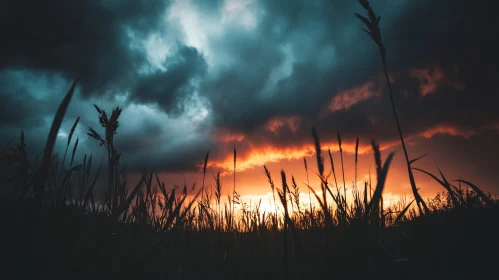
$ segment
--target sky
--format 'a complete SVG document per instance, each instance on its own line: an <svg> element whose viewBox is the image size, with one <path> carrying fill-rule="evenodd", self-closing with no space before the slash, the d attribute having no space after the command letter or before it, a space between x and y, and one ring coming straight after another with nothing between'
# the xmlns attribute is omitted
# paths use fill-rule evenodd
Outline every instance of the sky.
<svg viewBox="0 0 499 280"><path fill-rule="evenodd" d="M42 150L53 116L74 78L79 74L80 80L59 133L55 151L62 154L74 119L81 118L73 138L79 138L77 161L90 154L99 161L105 158L105 150L86 134L90 126L100 132L95 104L109 113L116 105L123 109L115 142L117 150L122 153L122 165L132 178L144 171L157 171L167 185L200 182L202 165L206 153L210 151L207 185L213 183L213 173L222 172L223 194L233 189L233 148L237 150L236 188L243 196L256 199L271 192L262 167L267 166L278 184L280 171L285 170L289 177L294 176L302 192L306 192L307 175L303 165L303 156L308 160L310 183L318 189L317 167L313 150L312 127L316 128L323 146L327 173L331 170L326 150L331 149L339 183L343 184L337 134L341 133L346 184L349 188L354 182L354 150L356 137L360 139L357 183L361 186L375 171L371 140L380 142L383 159L391 152L395 152L385 191L387 197L411 196L406 166L391 109L387 86L377 47L362 30L363 26L353 13L365 13L357 1L329 0L298 1L294 0L154 0L120 1L116 0L54 1L31 0L27 1L4 1L0 6L2 44L0 48L0 147L18 142L20 131L24 131L30 155L34 157ZM372 5L381 18L380 25L387 54L387 69L393 88L394 98L411 159L429 153L414 166L438 174L437 165L449 179L465 179L473 182L486 191L499 195L499 145L499 111L496 104L499 46L495 37L499 24L495 14L499 4L493 1L407 0L371 0ZM424 174L416 173L416 182L423 196L428 197L443 189Z"/></svg>

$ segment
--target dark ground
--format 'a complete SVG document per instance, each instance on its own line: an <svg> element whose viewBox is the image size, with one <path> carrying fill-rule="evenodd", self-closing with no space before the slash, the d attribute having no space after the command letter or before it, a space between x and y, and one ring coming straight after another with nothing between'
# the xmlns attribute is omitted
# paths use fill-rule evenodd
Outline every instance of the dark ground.
<svg viewBox="0 0 499 280"><path fill-rule="evenodd" d="M3 203L1 211L2 274L4 279L285 279L496 279L499 256L498 228L499 208L454 210L449 213L440 213L406 222L398 227L385 229L381 233L382 246L378 241L373 241L372 234L355 227L331 229L326 243L322 229L315 229L298 232L298 238L304 252L295 249L293 238L289 237L289 252L288 265L284 264L282 254L282 233L274 233L268 230L250 233L198 232L175 230L165 233L155 233L146 225L124 225L103 215L85 215L79 210L68 207L43 211L37 223L30 210L20 211L21 207Z"/></svg>

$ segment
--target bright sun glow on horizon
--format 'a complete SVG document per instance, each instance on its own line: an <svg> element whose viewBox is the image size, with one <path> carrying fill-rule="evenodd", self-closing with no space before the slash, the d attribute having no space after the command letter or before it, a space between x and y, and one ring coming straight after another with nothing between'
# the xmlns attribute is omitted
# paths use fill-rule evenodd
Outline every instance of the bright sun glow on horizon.
<svg viewBox="0 0 499 280"><path fill-rule="evenodd" d="M248 211L252 212L257 211L261 215L265 214L266 216L273 213L280 215L284 215L284 209L276 191L275 196L275 204L272 193L269 192L263 195L244 195L239 198L241 203L235 204L234 209L238 212L242 211L243 207ZM389 193L383 193L384 206L384 210L398 208L398 209L402 208L412 201L412 197L408 195L400 195L387 192ZM321 206L317 200L313 193L311 193L311 200L309 200L308 193L301 192L299 198L300 212L304 213L310 211L310 207L312 207L313 211L318 211ZM290 216L299 212L297 208L293 197L293 198L288 198L288 209ZM328 207L336 208L336 205L328 193L327 199ZM347 192L347 202L351 205L353 202L353 197L351 192ZM221 208L225 205L229 205L227 198L221 198ZM216 201L212 199L211 204L212 209L218 209ZM317 190L316 193L322 200L322 192ZM242 213L238 213L239 216Z"/></svg>

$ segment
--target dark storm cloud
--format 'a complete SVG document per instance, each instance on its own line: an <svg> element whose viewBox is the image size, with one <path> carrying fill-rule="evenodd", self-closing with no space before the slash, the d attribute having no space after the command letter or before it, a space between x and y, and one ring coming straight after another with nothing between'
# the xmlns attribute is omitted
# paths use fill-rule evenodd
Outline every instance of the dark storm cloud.
<svg viewBox="0 0 499 280"><path fill-rule="evenodd" d="M77 75L81 75L81 84L84 88L83 93L87 94L102 93L109 90L120 90L124 84L134 75L134 69L144 61L143 53L129 51L130 40L128 31L133 32L134 36L143 36L152 29L156 28L160 18L169 1L161 0L136 1L97 0L73 1L60 0L52 1L35 0L33 1L3 1L0 8L2 47L0 54L0 69L11 68L21 68L42 69L46 71L53 71L72 79Z"/></svg>
<svg viewBox="0 0 499 280"><path fill-rule="evenodd" d="M166 151L162 151L152 147L146 150L141 150L140 154L137 153L129 154L124 164L129 172L155 171L182 172L196 172L200 170L200 167L206 153L210 150L209 143L177 143L171 147Z"/></svg>
<svg viewBox="0 0 499 280"><path fill-rule="evenodd" d="M0 123L2 126L15 127L30 127L40 125L42 124L41 120L36 118L32 113L35 109L34 105L30 103L26 103L31 99L25 91L21 90L16 92L15 94L9 94L7 93L0 95ZM0 84L0 92L6 92L4 88L3 89Z"/></svg>
<svg viewBox="0 0 499 280"><path fill-rule="evenodd" d="M470 62L471 58L478 59L476 63L492 66L498 58L496 50L497 42L495 38L495 32L499 26L495 11L499 8L499 4L495 1L482 0L471 3L467 1L456 1L446 0L444 1L415 1L409 13L394 18L394 24L387 29L389 36L385 36L385 40L392 53L390 63L395 65L418 61L426 63L439 59L445 64Z"/></svg>
<svg viewBox="0 0 499 280"><path fill-rule="evenodd" d="M179 45L178 54L163 63L170 68L167 74L138 75L138 70L148 62L145 51L132 45L136 40L144 40L149 33L157 31L170 0L123 1L108 0L74 1L35 1L2 2L0 9L2 45L0 53L0 118L2 146L13 136L16 143L21 129L25 131L30 156L35 156L43 146L51 119L67 89L67 83L79 73L80 79L77 93L70 106L61 130L62 135L57 143L57 151L61 151L68 131L76 116L82 117L76 134L80 137L79 154L98 154L101 148L84 134L89 126L100 129L92 103L97 104L108 111L119 104L130 110L130 102L159 103L166 111L175 108L174 99L181 99L183 94L189 94L190 75L200 75L206 70L201 55L194 49ZM141 169L126 157L135 158L140 165L149 160L154 161L150 166L155 167L171 160L170 166L181 161L176 158L166 158L163 154L168 154L170 147L161 147L162 142L154 142L156 149L161 148L163 155L154 157L144 152L143 139L153 139L164 132L160 130L161 125L152 121L154 115L149 115L135 127L129 127L131 122L121 124L117 138L117 144L123 150L125 163L133 172ZM114 94L129 91L132 98L124 103L114 98ZM193 168L192 161L187 160L192 164L177 164L175 169ZM121 119L126 119L132 112L124 111ZM106 93L110 93L104 98L96 98ZM182 157L190 159L187 152ZM171 130L172 135L178 131Z"/></svg>
<svg viewBox="0 0 499 280"><path fill-rule="evenodd" d="M168 70L164 71L157 70L155 73L146 75L138 80L133 89L131 99L144 103L158 103L165 112L172 112L179 111L178 105L182 104L182 100L187 96L191 95L195 88L192 83L196 81L192 79L200 78L207 73L207 66L205 61L201 54L194 48L185 46L180 46L178 52L174 54L171 58L166 59L162 64Z"/></svg>
<svg viewBox="0 0 499 280"><path fill-rule="evenodd" d="M362 102L344 111L335 112L324 118L314 118L339 91L357 86L371 80L384 84L377 76L382 72L380 59L375 44L361 31L362 25L352 14L363 11L356 1L315 1L310 3L301 1L267 1L263 4L266 14L258 28L259 38L254 40L257 44L250 49L233 48L236 52L241 50L239 57L244 69L228 69L207 87L211 99L216 100L213 105L218 126L226 127L235 132L250 132L264 125L271 117L292 115L304 117L307 123L315 125L333 138L338 130L351 138L355 136L389 140L397 138L387 91L385 86L379 99ZM485 123L499 121L499 116L494 106L496 88L493 77L497 75L498 45L493 37L498 24L491 12L496 3L469 6L463 1L442 1L437 4L431 1L403 2L396 3L373 1L375 11L382 15L381 26L388 53L388 67L391 74L401 73L394 86L396 104L407 135L419 133L438 123L445 125L453 125L466 129L477 129ZM271 75L266 70L276 71L277 67L285 59L275 60L262 68L258 58L264 60L267 53L273 51L284 56L279 46L291 44L295 58L290 75L277 82L269 98L260 98L259 93ZM447 79L452 79L464 85L464 90L460 91L453 87L443 86L434 94L419 98L418 91L421 82L410 74L410 68L431 68L442 67ZM329 43L335 52L320 57L321 52ZM288 142L286 137L275 137L275 144ZM263 54L258 46L269 44ZM482 11L485 6L492 6L486 12ZM251 53L251 60L247 59L247 53ZM408 93L404 98L402 91ZM310 137L307 132L303 137ZM217 97L224 94L224 98Z"/></svg>
<svg viewBox="0 0 499 280"><path fill-rule="evenodd" d="M362 83L370 75L377 74L379 67L379 60L375 60L376 51L367 38L360 30L360 25L353 16L353 12L361 10L356 2L335 1L314 1L310 3L301 1L261 1L265 14L253 35L243 37L229 33L222 43L238 58L237 68L230 68L219 74L215 80L210 81L203 92L210 96L218 125L238 131L248 132L263 124L273 116L293 113L302 116L314 116L338 89ZM269 83L273 74L280 71L279 67L284 64L287 58L292 60L289 65L290 71L278 79L272 86L267 96L261 93L265 85ZM284 47L289 48L289 53L285 53Z"/></svg>
<svg viewBox="0 0 499 280"><path fill-rule="evenodd" d="M60 84L62 80L60 77L25 71L4 70L0 72L0 124L3 128L16 129L30 129L40 127L45 125L44 118L54 107L54 100L49 96L55 91L57 95L62 96L63 92L68 89L61 88ZM50 90L46 87L50 85Z"/></svg>

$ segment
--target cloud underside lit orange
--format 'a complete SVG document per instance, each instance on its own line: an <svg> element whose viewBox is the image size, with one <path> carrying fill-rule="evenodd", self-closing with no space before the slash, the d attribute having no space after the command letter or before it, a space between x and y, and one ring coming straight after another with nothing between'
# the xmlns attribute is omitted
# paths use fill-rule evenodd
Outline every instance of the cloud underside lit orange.
<svg viewBox="0 0 499 280"><path fill-rule="evenodd" d="M363 84L336 92L327 106L321 114L323 115L349 109L355 105L369 100L375 98L379 98L386 87L384 76L380 75L375 79L371 79ZM460 82L453 78L459 71L457 65L452 72L445 72L438 64L420 68L413 68L409 69L409 78L416 79L419 83L418 93L421 98L429 94L436 94L441 88L449 88L458 92L463 91L465 86ZM396 82L395 76L406 75L401 73L390 73L389 77L391 84ZM406 95L406 89L401 94Z"/></svg>
<svg viewBox="0 0 499 280"><path fill-rule="evenodd" d="M242 171L261 166L267 163L274 162L278 162L282 160L294 160L315 155L315 148L310 138L310 144L295 146L281 147L269 144L263 145L256 145L251 142L251 138L247 138L241 134L237 137L230 135L226 137L221 136L217 137L222 140L235 139L248 142L249 150L238 153L236 171ZM413 140L418 137L430 138L438 134L446 134L468 138L477 132L475 130L462 128L456 126L439 124L418 133L408 136L407 140ZM216 167L224 170L224 175L233 170L234 166L234 159L232 153L228 153L219 160L211 160L209 166ZM325 142L320 144L323 151L323 157L327 160L327 150L329 149L333 152L339 152L338 142ZM355 141L343 141L342 146L342 152L350 154L355 154ZM399 145L399 139L393 139L388 141L384 141L380 143L380 149L383 151ZM364 141L359 144L358 150L358 154L361 155L372 152L372 146Z"/></svg>
<svg viewBox="0 0 499 280"><path fill-rule="evenodd" d="M477 132L473 129L465 129L459 128L455 126L443 125L437 125L419 134L426 138L430 138L437 134L448 134L454 136L460 136L468 139Z"/></svg>
<svg viewBox="0 0 499 280"><path fill-rule="evenodd" d="M376 85L373 81L369 81L359 86L338 92L332 99L328 107L330 112L334 112L342 110L348 110L352 106L361 102L366 101L374 97L379 97L381 93L382 89L381 87L376 87Z"/></svg>
<svg viewBox="0 0 499 280"><path fill-rule="evenodd" d="M411 69L411 77L419 79L420 84L419 89L419 93L421 97L423 97L429 94L435 94L440 88L444 87L448 87L453 89L457 91L461 91L465 88L463 84L455 80L450 79L441 67L437 66L422 68L417 68ZM458 68L455 66L454 73L458 72Z"/></svg>
<svg viewBox="0 0 499 280"><path fill-rule="evenodd" d="M301 118L297 116L293 116L289 117L275 117L270 119L265 125L265 129L270 132L277 134L279 130L283 128L287 128L288 129L294 133L297 131L301 121Z"/></svg>

